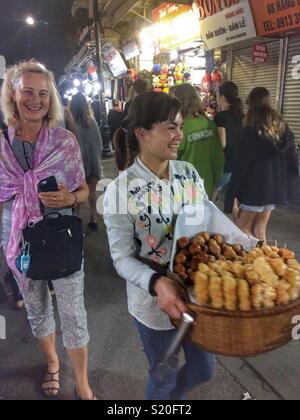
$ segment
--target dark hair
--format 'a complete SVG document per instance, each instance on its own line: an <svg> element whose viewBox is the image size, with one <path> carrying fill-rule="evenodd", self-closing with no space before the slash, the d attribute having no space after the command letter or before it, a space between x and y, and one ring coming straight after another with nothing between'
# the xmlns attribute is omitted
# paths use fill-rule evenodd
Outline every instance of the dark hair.
<svg viewBox="0 0 300 420"><path fill-rule="evenodd" d="M86 97L80 92L75 95L72 98L70 105L70 110L76 122L86 129L90 127L91 121L93 117L93 114Z"/></svg>
<svg viewBox="0 0 300 420"><path fill-rule="evenodd" d="M284 136L288 129L288 127L286 123L280 114L272 108L270 101L270 92L266 88L262 87L257 87L252 90L248 98L247 103L249 107L246 118L246 125L254 128L258 131L259 135L264 136L274 142L278 142Z"/></svg>
<svg viewBox="0 0 300 420"><path fill-rule="evenodd" d="M219 89L219 95L225 97L230 106L230 109L234 115L237 120L243 120L243 119L245 115L243 109L243 105L242 101L239 97L239 91L237 86L234 82L228 81L222 84Z"/></svg>
<svg viewBox="0 0 300 420"><path fill-rule="evenodd" d="M197 89L190 84L186 83L176 87L176 88L173 92L172 90L172 94L179 99L181 103L181 110L184 119L188 116L192 115L196 117L200 115L207 117L207 116L203 110L201 100L200 94Z"/></svg>
<svg viewBox="0 0 300 420"><path fill-rule="evenodd" d="M144 81L140 79L138 80L136 80L133 85L133 90L136 95L142 94L147 92L147 83Z"/></svg>
<svg viewBox="0 0 300 420"><path fill-rule="evenodd" d="M128 116L122 123L122 128L119 128L114 135L113 142L115 148L117 165L119 170L125 170L132 164L139 152L139 144L133 129L142 128L149 130L156 124L167 121L173 121L180 111L181 105L178 99L172 97L164 93L158 93L150 92L148 93L141 94L134 99L130 108Z"/></svg>

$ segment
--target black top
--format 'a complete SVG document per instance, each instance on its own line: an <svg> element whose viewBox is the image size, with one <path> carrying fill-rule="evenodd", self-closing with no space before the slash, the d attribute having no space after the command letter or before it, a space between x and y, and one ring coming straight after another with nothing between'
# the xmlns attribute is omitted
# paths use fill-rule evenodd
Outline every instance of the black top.
<svg viewBox="0 0 300 420"><path fill-rule="evenodd" d="M229 111L224 111L217 114L215 118L215 122L218 127L226 129L226 133L227 143L226 147L224 151L225 155L225 166L224 173L231 173L233 168L234 157L235 149L240 137L242 128L242 120L236 117L231 110L227 110Z"/></svg>
<svg viewBox="0 0 300 420"><path fill-rule="evenodd" d="M125 105L124 112L124 117L127 117L129 113L129 108L130 110L131 105L133 102L133 100L128 101Z"/></svg>
<svg viewBox="0 0 300 420"><path fill-rule="evenodd" d="M124 114L123 111L119 110L112 109L109 111L108 120L108 124L110 128L111 132L111 137L112 139L117 129L121 127L121 124L124 118Z"/></svg>
<svg viewBox="0 0 300 420"><path fill-rule="evenodd" d="M298 177L298 163L294 135L290 129L287 132L283 138L276 144L270 140L262 136L253 128L245 127L242 132L241 138L237 147L230 189L231 193L243 204L253 206L262 206L272 204L278 205L283 204L288 200L288 185L293 177Z"/></svg>

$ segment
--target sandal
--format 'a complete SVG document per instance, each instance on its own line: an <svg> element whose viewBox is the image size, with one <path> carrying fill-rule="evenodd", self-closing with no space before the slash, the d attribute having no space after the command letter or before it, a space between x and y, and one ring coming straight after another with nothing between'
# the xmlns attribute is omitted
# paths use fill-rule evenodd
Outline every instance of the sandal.
<svg viewBox="0 0 300 420"><path fill-rule="evenodd" d="M52 398L57 396L60 390L60 386L59 375L57 380L55 376L60 374L60 370L57 371L59 372L53 373L47 372L47 373L42 384L42 391L44 395L48 398Z"/></svg>

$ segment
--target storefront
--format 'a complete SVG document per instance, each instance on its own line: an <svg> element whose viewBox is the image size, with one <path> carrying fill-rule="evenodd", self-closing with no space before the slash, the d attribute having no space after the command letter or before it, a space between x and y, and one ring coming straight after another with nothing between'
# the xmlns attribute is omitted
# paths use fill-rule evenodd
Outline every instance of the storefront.
<svg viewBox="0 0 300 420"><path fill-rule="evenodd" d="M260 39L254 39L249 42L233 46L232 53L230 79L236 83L239 88L240 96L245 104L249 94L253 88L262 86L268 89L271 94L273 106L279 109L279 90L281 79L281 67L282 63L281 58L282 43L280 40L266 39L258 38ZM256 52L261 50L261 60L257 60Z"/></svg>
<svg viewBox="0 0 300 420"><path fill-rule="evenodd" d="M295 133L298 141L300 142L300 125L299 114L300 92L300 0L283 0L279 1L273 0L261 0L258 2L255 0L251 0L251 6L259 36L282 37L283 49L280 59L282 60L283 70L278 90L279 92L279 110L283 112L283 116Z"/></svg>
<svg viewBox="0 0 300 420"><path fill-rule="evenodd" d="M297 140L300 146L300 99L300 34L291 37L288 39L287 48L287 59L286 72L284 84L284 89L283 106L282 110L284 118L289 123L295 134Z"/></svg>

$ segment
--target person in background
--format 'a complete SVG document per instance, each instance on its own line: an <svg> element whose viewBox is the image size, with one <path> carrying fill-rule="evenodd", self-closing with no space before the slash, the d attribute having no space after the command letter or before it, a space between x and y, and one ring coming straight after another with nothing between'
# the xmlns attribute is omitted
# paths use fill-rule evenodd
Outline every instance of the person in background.
<svg viewBox="0 0 300 420"><path fill-rule="evenodd" d="M75 120L77 132L83 160L87 184L89 188L89 203L90 217L89 228L95 231L98 229L96 205L96 187L98 182L101 177L101 156L103 148L101 133L95 120L90 106L85 96L81 93L77 93L72 99L70 105L70 110Z"/></svg>
<svg viewBox="0 0 300 420"><path fill-rule="evenodd" d="M198 90L189 84L184 84L177 87L174 93L180 101L182 105L181 109L184 120L184 126L183 131L184 135L184 139L179 148L178 155L178 160L186 161L194 165L200 176L204 181L207 194L211 198L212 194L222 177L224 168L224 153L217 130L215 123L207 117L201 108L201 102Z"/></svg>
<svg viewBox="0 0 300 420"><path fill-rule="evenodd" d="M111 138L113 139L115 132L121 127L122 121L124 118L124 114L122 110L120 108L120 104L118 99L113 99L112 104L113 108L109 111L108 118L108 124L110 128L111 132Z"/></svg>
<svg viewBox="0 0 300 420"><path fill-rule="evenodd" d="M24 306L24 301L21 293L20 290L11 270L9 270L5 273L4 278L4 280L10 285L15 303L15 309L18 310L22 309ZM0 109L0 131L2 130L6 130L7 126L4 121L4 117L2 112ZM0 223L0 249L2 246L2 241L4 241L2 238L3 234L2 229L2 224ZM2 220L2 205L0 202L0 221ZM0 89L1 89L3 82L2 78L0 81ZM5 263L3 264L7 267Z"/></svg>
<svg viewBox="0 0 300 420"><path fill-rule="evenodd" d="M16 260L19 256L23 229L30 223L34 224L42 218L40 202L45 206L45 214L56 212L62 215L72 215L74 205L88 201L88 187L85 181L82 159L78 142L72 133L56 126L60 116L60 101L52 73L36 61L30 60L16 65L7 70L1 94L1 104L8 130L8 140L0 133L0 202L3 203L4 237L10 238L3 244L7 262L18 282L24 300L33 334L38 341L47 362L47 369L41 388L46 397L56 397L60 390L60 362L56 347L56 328L51 297L45 280L33 280L20 272L16 265ZM84 269L82 264L81 270L69 276L53 280L64 345L68 352L75 375L76 383L74 394L75 399L95 400L88 380L88 348L89 336L87 326L87 317L84 301ZM38 182L47 178L54 174L59 185L59 191L38 194Z"/></svg>
<svg viewBox="0 0 300 420"><path fill-rule="evenodd" d="M218 128L218 131L222 146L225 153L225 167L223 176L214 193L212 201L217 201L220 193L229 185L232 173L235 149L240 137L244 119L243 106L242 100L240 99L237 85L230 81L226 81L219 87L217 98L219 111L214 120ZM227 193L225 197L225 212L231 213L233 206L233 198Z"/></svg>
<svg viewBox="0 0 300 420"><path fill-rule="evenodd" d="M190 390L210 380L214 373L215 357L203 351L186 339L183 344L185 363L179 368L177 359L173 369L163 378L158 378L154 370L162 360L177 333L169 318L180 320L187 307L185 296L182 289L165 275L159 274L150 267L153 260L162 267L166 267L170 261L174 240L173 234L177 216L185 204L187 196L195 205L203 203L206 196L203 183L194 167L188 163L176 161L179 145L183 137L182 130L183 121L180 111L180 101L164 93L147 93L138 96L133 102L124 127L116 132L115 139L116 148L125 143L125 136L130 149L137 156L132 166L108 187L104 201L104 220L106 224L112 258L119 275L127 281L128 307L140 336L149 365L149 374L147 388L147 400L182 400ZM167 190L171 192L162 197L159 192ZM124 160L126 164L126 155L123 155Z"/></svg>
<svg viewBox="0 0 300 420"><path fill-rule="evenodd" d="M266 242L267 227L272 213L276 205L284 204L288 199L288 188L291 178L298 175L298 166L294 135L282 117L272 108L270 94L265 87L256 87L250 94L247 103L249 107L247 113L245 126L243 130L237 148L230 187L231 193L237 200L239 209L236 221L239 228L246 233Z"/></svg>
<svg viewBox="0 0 300 420"><path fill-rule="evenodd" d="M129 112L129 109L134 99L139 95L147 92L147 83L144 81L140 79L139 79L135 81L132 88L132 99L126 103L124 111L124 117L127 117Z"/></svg>

